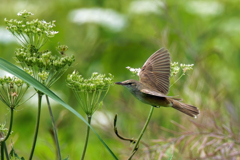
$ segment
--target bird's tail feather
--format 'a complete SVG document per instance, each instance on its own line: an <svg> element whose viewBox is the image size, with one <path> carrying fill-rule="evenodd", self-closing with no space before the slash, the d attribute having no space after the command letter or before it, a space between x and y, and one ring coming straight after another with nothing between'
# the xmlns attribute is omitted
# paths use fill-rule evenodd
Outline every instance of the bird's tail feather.
<svg viewBox="0 0 240 160"><path fill-rule="evenodd" d="M179 111L188 115L192 117L197 118L197 114L198 116L200 112L197 107L187 104L185 104L176 100L172 100L174 99L170 100L172 101L172 107L175 109L179 110Z"/></svg>

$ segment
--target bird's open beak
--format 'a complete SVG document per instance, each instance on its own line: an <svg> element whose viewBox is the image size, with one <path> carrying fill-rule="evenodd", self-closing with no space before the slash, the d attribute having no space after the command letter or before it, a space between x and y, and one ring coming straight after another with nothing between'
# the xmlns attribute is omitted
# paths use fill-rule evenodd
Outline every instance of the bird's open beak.
<svg viewBox="0 0 240 160"><path fill-rule="evenodd" d="M124 83L120 82L115 82L115 84L120 85L124 85Z"/></svg>

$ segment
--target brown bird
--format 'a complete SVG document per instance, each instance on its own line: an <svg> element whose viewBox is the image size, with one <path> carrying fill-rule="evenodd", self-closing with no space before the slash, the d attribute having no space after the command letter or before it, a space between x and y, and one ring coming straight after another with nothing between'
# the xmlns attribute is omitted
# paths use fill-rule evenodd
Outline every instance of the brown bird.
<svg viewBox="0 0 240 160"><path fill-rule="evenodd" d="M121 85L126 87L136 98L145 103L155 107L161 107L159 106L167 107L171 107L180 111L192 117L196 118L199 113L199 112L198 108L192 105L186 104L185 104L179 101L182 99L175 98L167 95L169 91L169 83L170 83L169 79L171 71L170 60L170 54L167 49L162 48L160 49L150 56L141 69L139 73L139 81L134 80L132 79L121 82L116 82L115 84Z"/></svg>

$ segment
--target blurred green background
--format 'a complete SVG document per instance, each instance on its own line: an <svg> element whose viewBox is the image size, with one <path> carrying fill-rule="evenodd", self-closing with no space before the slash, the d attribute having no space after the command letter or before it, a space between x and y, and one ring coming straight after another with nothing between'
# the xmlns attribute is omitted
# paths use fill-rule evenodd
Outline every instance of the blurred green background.
<svg viewBox="0 0 240 160"><path fill-rule="evenodd" d="M86 78L90 76L92 72L109 73L115 75L115 81L121 81L132 78L132 74L124 67L140 68L149 56L161 47L165 47L170 51L172 62L194 64L194 70L189 72L170 89L169 95L178 95L187 103L198 107L201 111L199 118L192 120L200 124L206 124L207 119L214 117L217 125L235 126L235 134L239 134L240 118L239 100L240 72L240 20L239 15L240 5L239 1L229 0L201 1L183 0L179 2L172 0L161 1L157 0L143 0L139 1L125 0L92 0L86 1L68 0L53 1L49 0L35 1L16 1L0 0L0 53L1 57L17 65L13 59L15 50L19 45L5 28L4 19L18 18L17 13L22 10L26 10L35 14L31 18L49 21L56 20L56 29L59 33L42 47L56 53L57 43L66 44L69 48L67 54L75 56L76 60L70 69L50 88L65 101L84 116L83 111L79 108L76 100L71 90L67 87L65 82L66 76L74 70L78 70ZM119 86L112 86L104 101L104 105L94 116L93 126L103 139L120 159L126 159L131 151L131 145L127 142L122 141L115 136L113 129L113 119L116 112L118 116L118 128L120 133L129 138L137 137L143 126L151 107L138 101L126 90ZM147 130L143 138L148 147L141 145L134 159L159 159L161 147L154 141L164 137L168 139L177 136L170 132L166 132L166 129L181 133L181 129L172 123L172 120L177 122L189 130L195 129L189 117L171 108L161 108L155 110ZM72 159L79 159L84 145L86 126L82 121L58 104L52 102L54 115L58 125L59 139L63 158L68 156ZM12 142L18 155L28 158L33 138L37 107L37 98L35 97L15 111L13 126L13 133L8 142L8 147ZM39 135L35 152L34 159L55 159L55 150L50 132L51 126L51 120L45 103L42 110ZM113 159L94 134L91 132L86 158L90 160L99 159ZM189 143L189 149L183 152L177 146L164 154L163 158L168 159L173 153L173 159L186 159L192 151ZM9 110L0 102L0 122L8 125L9 119ZM195 156L200 158L201 152L196 151ZM145 148L151 148L148 153ZM1 72L1 76L7 73ZM32 94L32 90L26 97Z"/></svg>

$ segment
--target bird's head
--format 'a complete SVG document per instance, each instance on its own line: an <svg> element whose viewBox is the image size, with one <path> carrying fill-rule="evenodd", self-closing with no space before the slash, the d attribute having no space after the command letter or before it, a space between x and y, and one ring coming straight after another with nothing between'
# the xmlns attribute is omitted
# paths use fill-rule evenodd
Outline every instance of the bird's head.
<svg viewBox="0 0 240 160"><path fill-rule="evenodd" d="M132 92L136 91L134 90L138 90L138 89L141 85L142 84L138 81L131 79L129 80L128 80L120 82L115 82L115 84L124 86L125 87Z"/></svg>

